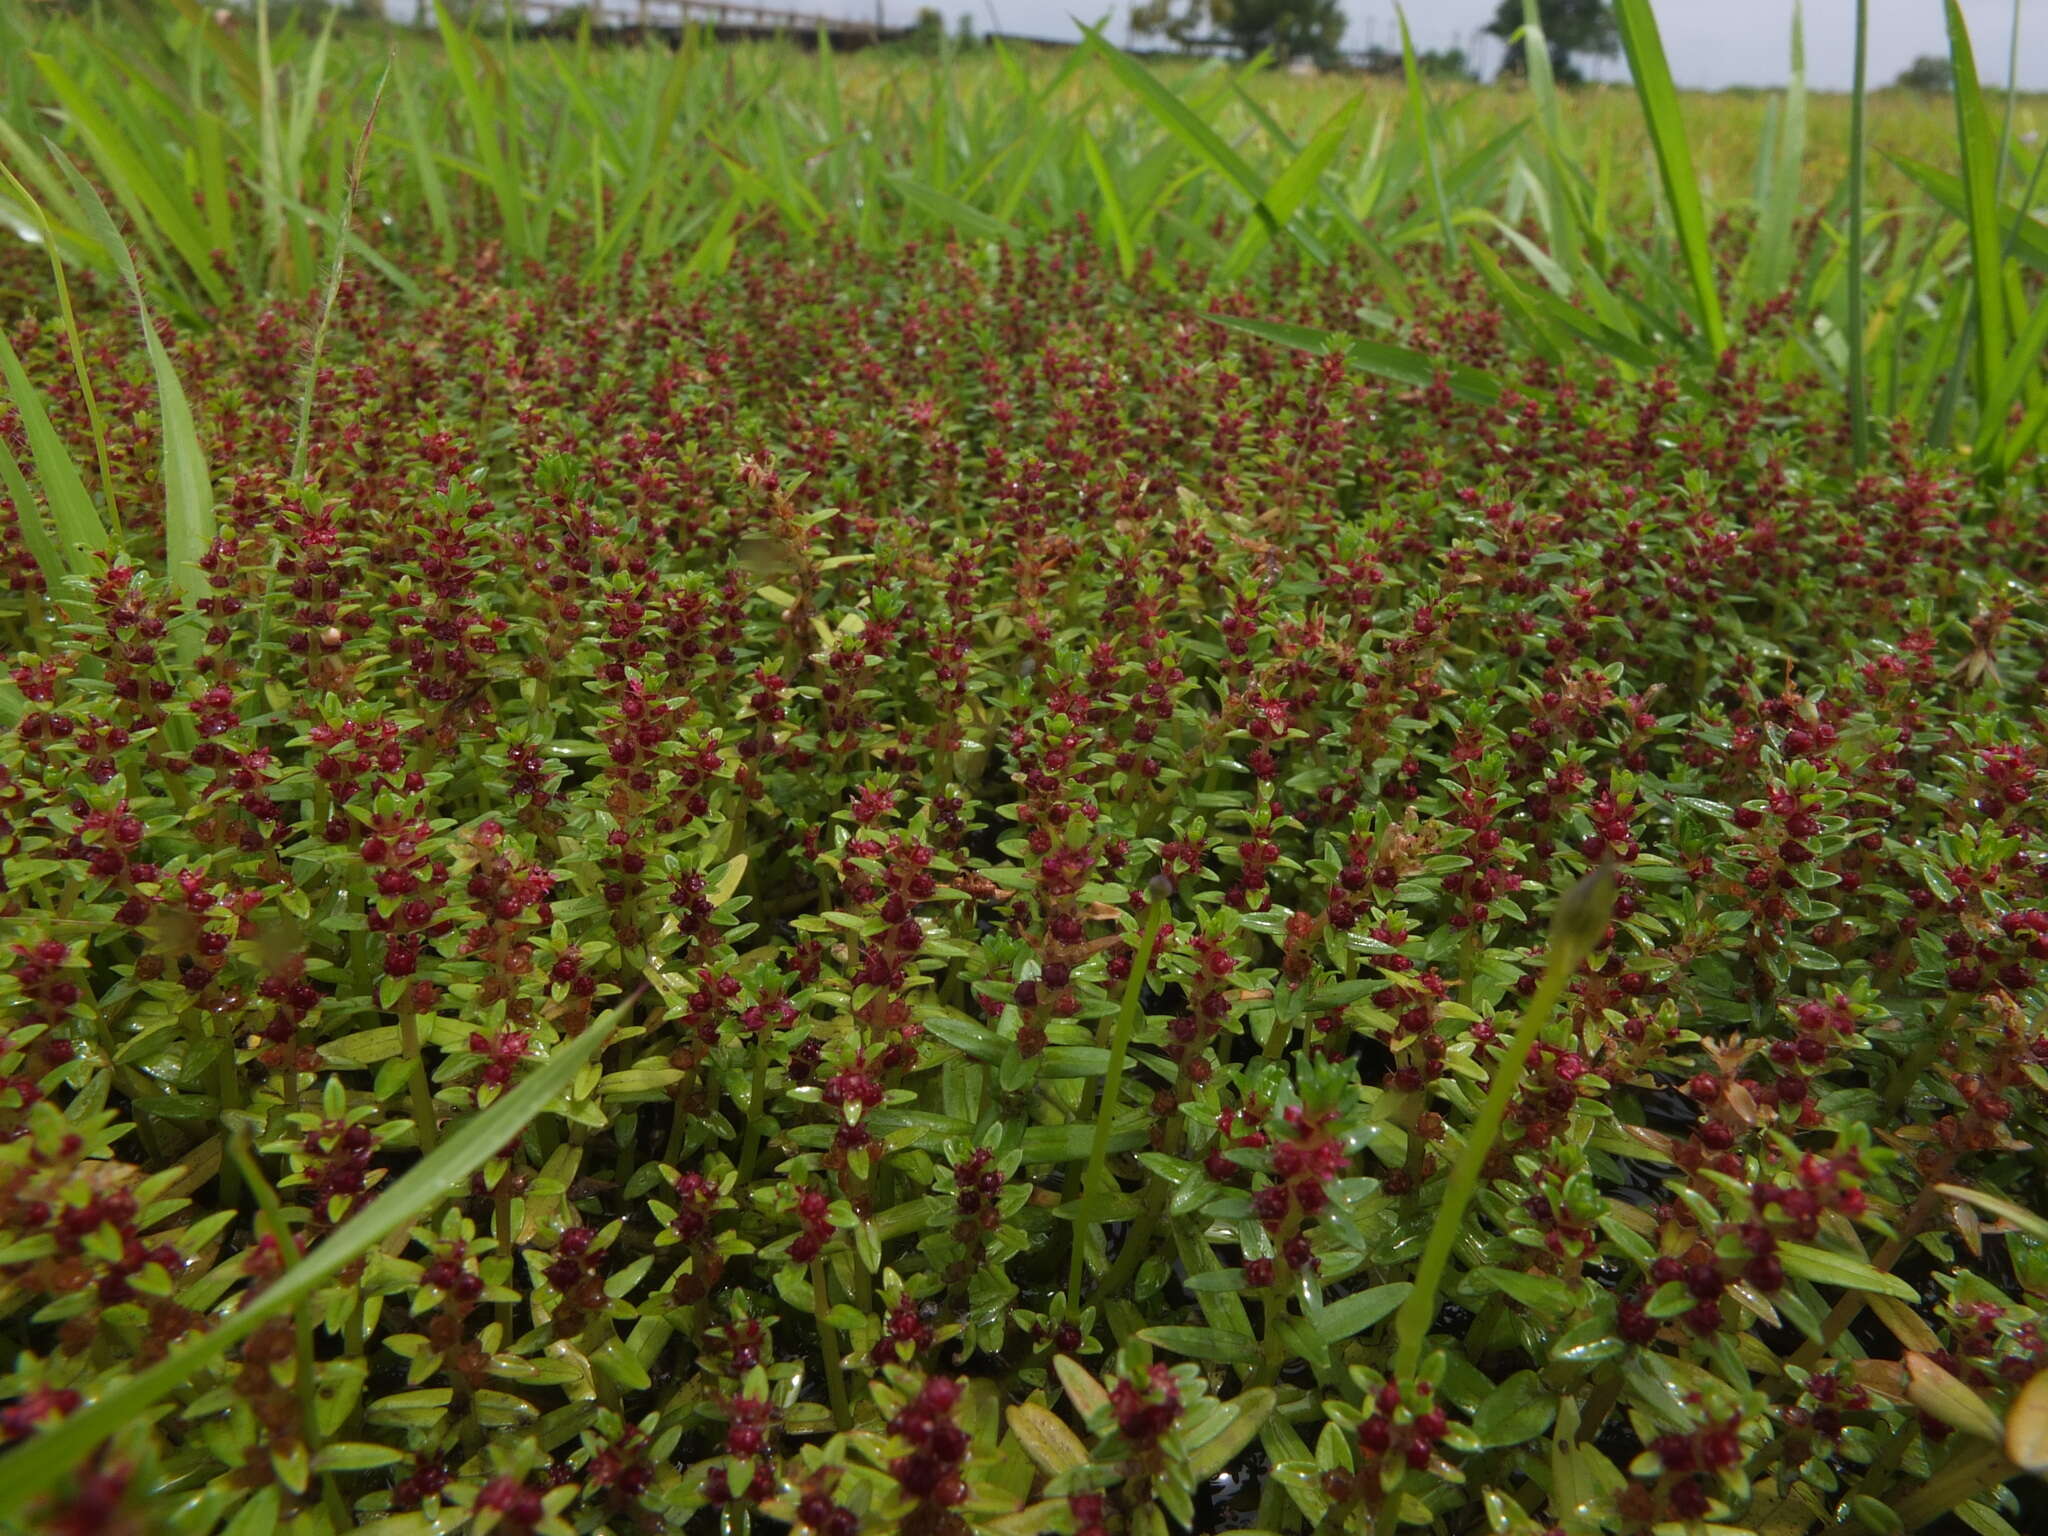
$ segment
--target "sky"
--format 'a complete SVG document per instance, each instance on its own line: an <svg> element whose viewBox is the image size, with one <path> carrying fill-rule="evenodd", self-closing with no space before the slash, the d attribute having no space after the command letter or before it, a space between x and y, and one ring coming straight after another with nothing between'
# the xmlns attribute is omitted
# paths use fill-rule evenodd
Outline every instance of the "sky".
<svg viewBox="0 0 2048 1536"><path fill-rule="evenodd" d="M1675 80L1680 86L1708 89L1739 85L1779 85L1788 78L1793 0L1652 0ZM1888 83L1919 55L1947 53L1942 0L1870 0L1870 78L1873 85ZM1489 73L1501 47L1490 37L1473 38L1495 12L1498 0L1407 0L1409 21L1418 49L1464 46ZM1072 36L1075 13L1094 21L1107 7L1106 0L935 0L951 22L961 10L972 14L978 30L989 29L991 8L1005 32L1048 37ZM1846 90L1851 82L1854 0L1805 0L1804 15L1808 83L1818 90ZM1988 83L2005 81L2014 0L1962 0L1982 78ZM2048 0L2021 0L2020 82L2023 89L2048 92ZM1344 46L1354 49L1397 41L1393 0L1343 0L1351 21ZM890 22L907 22L927 0L882 0ZM1619 60L1590 62L1592 78L1626 79L1625 69ZM816 10L869 14L865 0L825 0ZM1122 40L1129 0L1116 4L1111 35Z"/></svg>

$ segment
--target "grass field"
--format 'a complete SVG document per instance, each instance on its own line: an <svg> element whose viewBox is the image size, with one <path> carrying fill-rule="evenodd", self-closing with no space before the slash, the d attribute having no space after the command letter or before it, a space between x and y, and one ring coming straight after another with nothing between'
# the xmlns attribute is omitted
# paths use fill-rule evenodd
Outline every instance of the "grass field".
<svg viewBox="0 0 2048 1536"><path fill-rule="evenodd" d="M907 1536L1163 1536L1168 1530L1596 1536L2037 1531L2048 1451L2048 611L2042 493L2048 306L2042 102L1987 91L1952 5L1953 94L1828 96L1775 94L1676 93L1645 0L1619 0L1634 89L1553 90L1539 33L1525 86L1449 87L1072 50L846 54L686 38L679 50L132 4L80 13L0 2L0 1527L69 1532L900 1532Z"/></svg>

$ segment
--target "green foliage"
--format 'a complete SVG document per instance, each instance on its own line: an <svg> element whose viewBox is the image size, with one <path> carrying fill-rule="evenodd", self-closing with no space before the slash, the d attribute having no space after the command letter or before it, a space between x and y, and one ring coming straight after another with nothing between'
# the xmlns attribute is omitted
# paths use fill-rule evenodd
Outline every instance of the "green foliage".
<svg viewBox="0 0 2048 1536"><path fill-rule="evenodd" d="M1281 60L1300 59L1323 64L1334 61L1348 22L1340 0L1182 0L1142 0L1129 11L1132 30L1140 35L1163 36L1182 46L1203 41L1226 40L1246 59L1265 53Z"/></svg>
<svg viewBox="0 0 2048 1536"><path fill-rule="evenodd" d="M1951 90L1953 81L1949 61L1944 55L1917 56L1892 82L1894 88L1929 94L1945 94Z"/></svg>
<svg viewBox="0 0 2048 1536"><path fill-rule="evenodd" d="M1562 92L1570 18L1520 0L1526 91L1461 90L1404 45L1398 82L1074 51L601 46L591 34L522 41L455 11L395 35L265 7L225 25L190 2L120 21L0 8L0 919L0 1522L212 1536L729 1530L958 1536L1626 1532L2025 1529L2009 1478L2048 1463L2048 1194L2034 1150L2048 1135L2048 542L2040 529L2048 264L2031 102L1996 124L1953 4L1954 98L1877 112L1805 92L1796 12L1791 89L1767 100L1681 96L1646 0L1619 7L1635 92Z"/></svg>

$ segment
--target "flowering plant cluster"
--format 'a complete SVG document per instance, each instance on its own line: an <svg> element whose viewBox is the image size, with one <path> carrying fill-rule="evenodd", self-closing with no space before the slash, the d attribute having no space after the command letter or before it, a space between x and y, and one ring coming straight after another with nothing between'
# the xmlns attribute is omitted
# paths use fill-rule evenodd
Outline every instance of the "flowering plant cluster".
<svg viewBox="0 0 2048 1536"><path fill-rule="evenodd" d="M1148 1536L1174 1530L1561 1533L1896 1531L1960 1510L1979 1533L2030 1528L2010 1484L2039 1448L2048 1245L2037 1151L2048 1125L2048 534L2020 490L1987 490L1899 438L1856 476L1816 400L1764 363L1794 340L1768 310L1710 378L1565 366L1516 350L1480 292L1454 281L1404 323L1411 345L1512 382L1498 401L1368 379L1124 287L1088 232L985 252L910 243L890 257L757 229L722 278L684 285L675 258L626 262L599 282L419 270L427 310L352 272L336 300L303 480L286 473L296 396L287 305L177 343L221 498L199 604L138 557L70 588L45 583L13 500L0 509L0 861L0 1483L136 1373L225 1336L22 1514L55 1531L749 1532ZM1310 269L1283 255L1216 309L1333 326L1374 301L1377 255ZM139 410L98 446L133 550L152 547L159 424ZM61 331L0 310L79 463L102 463ZM80 284L95 361L143 389L131 313ZM320 1255L458 1156L462 1178L339 1265ZM469 1147L498 1105L522 1109L507 1140Z"/></svg>

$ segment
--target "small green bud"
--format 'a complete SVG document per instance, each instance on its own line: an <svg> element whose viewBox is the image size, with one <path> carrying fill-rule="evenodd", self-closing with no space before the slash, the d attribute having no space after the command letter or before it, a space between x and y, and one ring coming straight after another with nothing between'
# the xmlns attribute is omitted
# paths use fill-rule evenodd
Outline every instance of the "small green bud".
<svg viewBox="0 0 2048 1536"><path fill-rule="evenodd" d="M1573 965L1597 948L1606 929L1615 900L1615 883L1611 864L1605 863L1579 880L1560 902L1551 923L1550 944L1553 954L1568 956L1567 963Z"/></svg>

